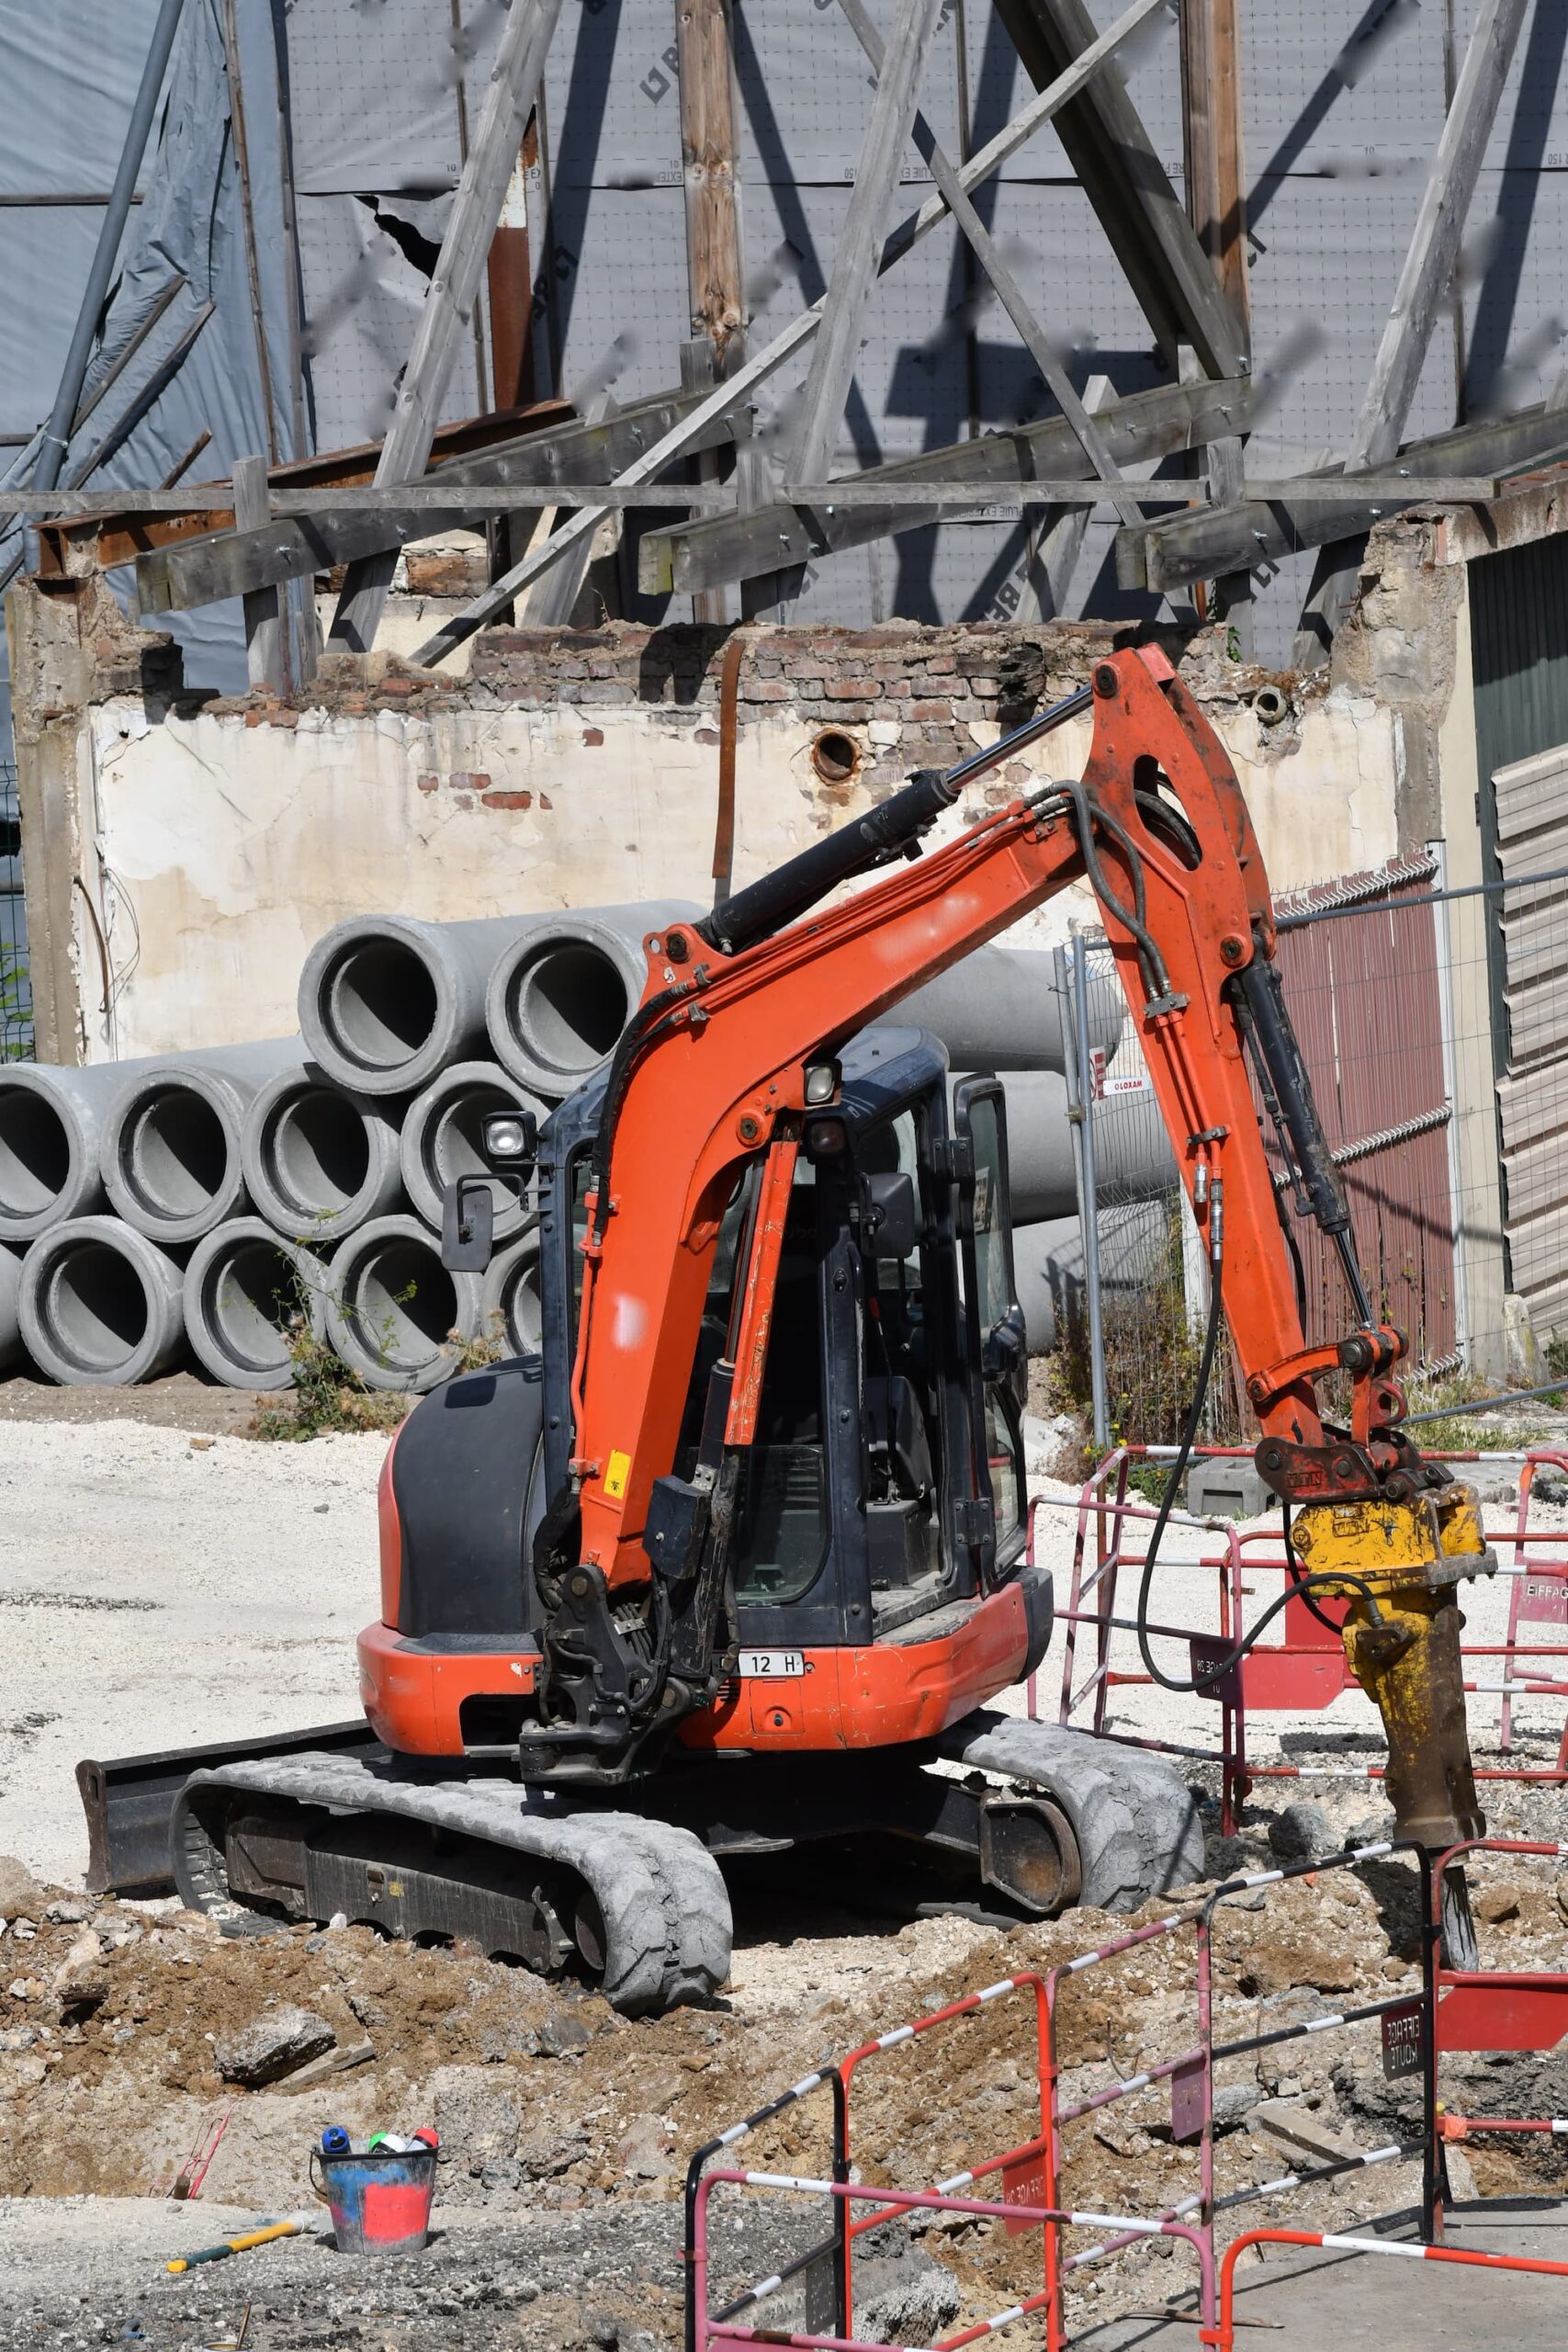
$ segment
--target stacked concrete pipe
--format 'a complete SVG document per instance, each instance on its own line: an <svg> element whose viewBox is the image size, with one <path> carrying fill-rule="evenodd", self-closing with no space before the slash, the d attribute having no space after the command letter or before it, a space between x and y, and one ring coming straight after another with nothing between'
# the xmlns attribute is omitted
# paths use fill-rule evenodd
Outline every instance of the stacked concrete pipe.
<svg viewBox="0 0 1568 2352"><path fill-rule="evenodd" d="M1024 1317L1030 1356L1052 1353L1070 1319L1084 1313L1085 1267L1082 1229L1077 1215L1015 1227L1013 1238L1015 1285ZM1168 1241L1170 1207L1155 1199L1101 1212L1098 1223L1102 1295L1134 1295L1146 1285Z"/></svg>
<svg viewBox="0 0 1568 2352"><path fill-rule="evenodd" d="M243 1169L250 1200L256 1212L283 1236L319 1247L336 1240L372 1217L389 1213L400 1204L401 1176L396 1105L341 1090L315 1063L302 1061L282 1068L254 1096L245 1114L242 1140Z"/></svg>
<svg viewBox="0 0 1568 2352"><path fill-rule="evenodd" d="M192 1242L247 1207L242 1143L245 1114L261 1089L281 1070L301 1066L299 1039L258 1041L205 1053L158 1057L138 1065L122 1081L108 1108L100 1142L102 1175L110 1203L127 1225L165 1248Z"/></svg>
<svg viewBox="0 0 1568 2352"><path fill-rule="evenodd" d="M106 1205L100 1159L104 1125L118 1093L130 1079L152 1066L146 1060L75 1068L17 1062L0 1069L0 1240L27 1243L66 1218L95 1214Z"/></svg>
<svg viewBox="0 0 1568 2352"><path fill-rule="evenodd" d="M177 1261L122 1220L107 1216L86 1216L60 1222L32 1245L23 1264L18 1301L20 1335L36 1366L62 1385L136 1385L174 1368L184 1349L182 1272Z"/></svg>
<svg viewBox="0 0 1568 2352"><path fill-rule="evenodd" d="M506 1355L538 1354L542 1346L542 1310L539 1288L539 1242L536 1216L529 1216L525 1229L494 1257L481 1282L481 1328L486 1335L497 1337Z"/></svg>
<svg viewBox="0 0 1568 2352"><path fill-rule="evenodd" d="M488 1165L482 1143L482 1122L487 1116L510 1111L525 1113L542 1120L547 1106L492 1062L464 1061L446 1068L410 1106L402 1128L400 1148L403 1181L413 1210L434 1227L441 1225L446 1187L461 1177L481 1175ZM514 1186L494 1178L490 1184L493 1206L493 1233L498 1241L519 1233L528 1213Z"/></svg>
<svg viewBox="0 0 1568 2352"><path fill-rule="evenodd" d="M439 925L394 915L340 923L310 952L299 989L302 1036L73 1070L19 1065L0 1073L0 1366L25 1342L41 1369L63 1382L141 1380L169 1368L182 1352L181 1302L196 1359L219 1379L248 1388L282 1385L292 1369L280 1327L302 1281L313 1323L370 1385L423 1389L450 1374L460 1343L491 1329L509 1351L538 1345L538 1242L535 1216L497 1187L497 1255L484 1281L443 1271L435 1238L447 1182L480 1170L479 1122L489 1110L545 1111L602 1066L642 996L649 939L701 914L690 901L658 902ZM1021 1224L1070 1210L1075 1198L1062 1079L1063 1042L1051 957L1027 950L984 949L897 1008L942 1035L955 1067L998 1070L1008 1091L1016 1216ZM1111 1056L1122 1026L1120 991L1108 980L1090 998L1091 1042ZM1156 1185L1154 1172L1116 1165L1104 1172L1122 1192ZM19 1274L5 1246L30 1242L33 1249Z"/></svg>
<svg viewBox="0 0 1568 2352"><path fill-rule="evenodd" d="M330 1275L327 1265L312 1253L284 1238L259 1216L245 1216L229 1220L197 1242L183 1274L182 1303L186 1335L196 1357L219 1383L243 1389L267 1391L288 1386L296 1374L289 1341L292 1328L302 1321L319 1340L325 1336Z"/></svg>
<svg viewBox="0 0 1568 2352"><path fill-rule="evenodd" d="M476 1273L450 1272L441 1265L439 1238L412 1216L398 1215L373 1219L340 1244L333 1261L327 1321L330 1341L342 1361L370 1387L423 1393L451 1375L460 1345L478 1337L481 1328L480 1277Z"/></svg>
<svg viewBox="0 0 1568 2352"><path fill-rule="evenodd" d="M1012 1219L1019 1227L1063 1216L1076 1210L1077 1191L1066 1080L1053 1071L1009 1071L999 1074L1005 1102ZM1165 1127L1156 1118L1095 1119L1096 1173L1101 1197L1121 1204L1154 1200L1172 1191L1179 1179Z"/></svg>
<svg viewBox="0 0 1568 2352"><path fill-rule="evenodd" d="M704 910L689 901L663 901L586 910L552 917L506 949L493 966L486 993L486 1021L491 1050L502 1066L527 1091L552 1102L561 1100L592 1076L611 1052L642 995L648 969L644 941L676 923L695 922Z"/></svg>
<svg viewBox="0 0 1568 2352"><path fill-rule="evenodd" d="M953 1069L989 1071L1049 1070L1065 1073L1066 1062L1062 999L1056 990L1054 957L1046 951L987 946L974 951L934 980L901 1000L893 1017L926 1027L943 1039ZM1094 975L1088 987L1089 1045L1111 1057L1121 1036L1125 1011L1124 994L1114 976Z"/></svg>
<svg viewBox="0 0 1568 2352"><path fill-rule="evenodd" d="M0 1370L15 1370L25 1361L25 1349L19 1324L19 1296L23 1261L18 1252L0 1245Z"/></svg>
<svg viewBox="0 0 1568 2352"><path fill-rule="evenodd" d="M449 1065L482 1050L486 1035L488 984L501 956L552 925L557 919L532 915L440 923L396 915L355 917L334 926L310 950L300 979L298 1001L300 1029L312 1057L333 1083L346 1090L378 1097L413 1095Z"/></svg>

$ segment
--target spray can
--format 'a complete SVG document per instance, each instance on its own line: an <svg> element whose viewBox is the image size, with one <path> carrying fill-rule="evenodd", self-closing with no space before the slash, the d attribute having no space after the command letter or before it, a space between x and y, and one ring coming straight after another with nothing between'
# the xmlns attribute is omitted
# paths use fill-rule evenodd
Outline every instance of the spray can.
<svg viewBox="0 0 1568 2352"><path fill-rule="evenodd" d="M321 2150L323 2154L329 2156L344 2156L351 2153L352 2144L349 2133L344 2128L337 2125L331 2125L324 2129L321 2136Z"/></svg>

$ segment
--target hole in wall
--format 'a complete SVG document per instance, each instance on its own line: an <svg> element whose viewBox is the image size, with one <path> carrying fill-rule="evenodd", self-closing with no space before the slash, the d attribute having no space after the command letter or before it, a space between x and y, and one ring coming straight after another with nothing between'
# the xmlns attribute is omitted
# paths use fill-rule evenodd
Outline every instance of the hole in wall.
<svg viewBox="0 0 1568 2352"><path fill-rule="evenodd" d="M843 729L828 729L818 733L811 745L811 763L817 775L824 782L836 785L852 781L862 763L861 746Z"/></svg>

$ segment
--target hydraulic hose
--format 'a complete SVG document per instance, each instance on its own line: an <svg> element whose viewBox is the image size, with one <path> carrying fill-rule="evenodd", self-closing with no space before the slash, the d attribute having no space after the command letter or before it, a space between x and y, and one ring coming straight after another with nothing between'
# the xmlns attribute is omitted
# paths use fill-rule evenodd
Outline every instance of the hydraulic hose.
<svg viewBox="0 0 1568 2352"><path fill-rule="evenodd" d="M1142 1573L1136 1612L1137 1637L1143 1664L1154 1683L1172 1693L1186 1695L1206 1690L1234 1669L1256 1645L1269 1623L1297 1594L1309 1601L1313 1588L1331 1584L1339 1597L1349 1588L1359 1591L1373 1622L1381 1622L1382 1613L1375 1595L1366 1582L1344 1572L1310 1576L1292 1576L1285 1589L1223 1657L1187 1680L1168 1674L1154 1657L1148 1628L1151 1592L1160 1545L1195 1443L1209 1389L1222 1318L1222 1281L1224 1256L1223 1183L1217 1177L1211 1185L1209 1216L1210 1302L1206 1330L1193 1394L1170 1477L1158 1509Z"/></svg>

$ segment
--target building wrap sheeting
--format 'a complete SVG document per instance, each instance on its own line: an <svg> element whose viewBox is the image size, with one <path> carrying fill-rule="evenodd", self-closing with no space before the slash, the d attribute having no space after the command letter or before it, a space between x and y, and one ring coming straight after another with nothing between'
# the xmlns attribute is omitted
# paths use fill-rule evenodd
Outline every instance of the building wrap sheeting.
<svg viewBox="0 0 1568 2352"><path fill-rule="evenodd" d="M255 246L256 304L253 291L230 107L220 0L186 0L152 137L83 398L84 408L158 307L158 321L71 439L61 482L133 486L162 481L204 429L212 436L195 471L200 480L222 474L243 454L296 455L289 298L281 227L282 141L276 59L270 12L249 6L236 8ZM121 11L68 4L40 29L35 11L0 7L0 72L6 73L8 168L31 190L46 188L62 166L55 52L109 60L116 107L102 99L93 119L98 144L73 139L64 152L104 189L112 178L155 11L140 1ZM8 413L31 422L48 413L90 264L103 209L44 206L7 210L18 273L7 289L24 319L37 301L48 333L24 336L3 389ZM191 677L220 687L243 684L245 660L238 607L220 605L175 618ZM192 338L175 377L136 423L118 438L171 353ZM16 452L6 479L26 482L39 444ZM0 537L0 571L20 552L18 526ZM270 420L263 396L263 352L273 392Z"/></svg>
<svg viewBox="0 0 1568 2352"><path fill-rule="evenodd" d="M204 428L213 438L195 472L218 477L248 449L282 457L373 437L384 429L483 95L506 0L236 0L260 321L254 309L222 49L227 0L189 0L96 368L104 368L177 269L188 281L71 453L76 464L209 300L216 306L171 385L94 481L155 482ZM1454 0L1451 34L1438 7L1332 0L1313 10L1260 0L1245 13L1243 70L1254 349L1258 368L1293 343L1294 359L1250 447L1254 470L1286 473L1343 447L1361 397L1477 0ZM533 266L551 315L537 339L537 390L573 393L605 381L621 400L675 382L688 309L671 0L567 0L547 73L540 162L527 187ZM1471 218L1458 313L1439 317L1406 432L1540 399L1559 362L1568 259L1568 92L1559 71L1568 0L1535 0L1497 118ZM742 216L754 341L763 340L827 285L871 99L867 67L835 0L735 0ZM875 288L835 463L843 470L1035 419L1052 403L960 239L951 229L933 235ZM59 0L43 17L24 0L0 0L0 69L9 101L0 195L73 196L108 187L156 0ZM1099 375L1125 394L1168 379L1168 368L1049 126L1014 155L976 200L1079 385ZM827 619L1010 617L1021 609L1025 519L1002 508L825 560L808 571L795 610ZM100 217L91 205L54 204L4 211L16 332L0 341L0 431L27 432L47 411ZM950 0L933 45L921 107L955 159L989 137L1026 99L1030 85L989 0ZM1173 183L1181 188L1179 81L1174 29L1156 16L1120 59L1129 90ZM193 679L232 685L241 674L237 615L219 609L176 618ZM1107 514L1090 524L1073 608L1131 617L1149 603L1116 588ZM756 415L764 452L782 480L807 355L761 390ZM1310 557L1260 582L1259 650L1285 659ZM443 407L454 418L491 402L482 297L477 333L463 342ZM293 170L299 318L291 303L283 174ZM931 184L911 149L901 189L912 208ZM269 430L258 345L273 383Z"/></svg>

